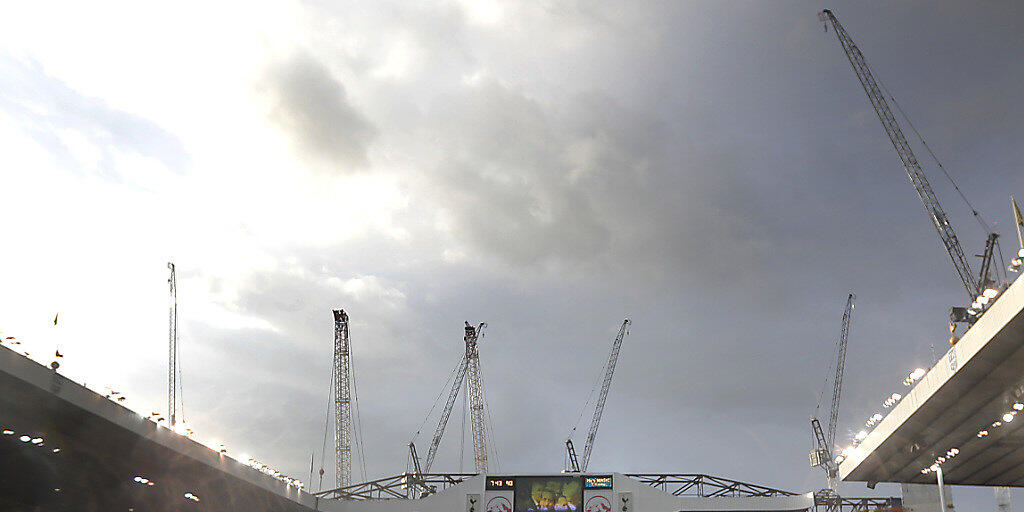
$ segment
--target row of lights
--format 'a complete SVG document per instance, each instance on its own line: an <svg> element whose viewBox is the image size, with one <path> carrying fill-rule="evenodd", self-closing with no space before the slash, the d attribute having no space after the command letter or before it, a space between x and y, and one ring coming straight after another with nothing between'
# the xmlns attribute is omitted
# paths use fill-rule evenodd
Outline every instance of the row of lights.
<svg viewBox="0 0 1024 512"><path fill-rule="evenodd" d="M977 432L976 437L981 439L991 434L989 429L999 428L1013 421L1015 417L1019 412L1024 411L1024 402L1018 402L1012 404L1010 409L1002 414L1000 418L995 421L989 426L984 427ZM949 449L944 456L940 456L935 459L931 465L921 470L922 475L937 471L942 464L959 454L960 450L954 447Z"/></svg>
<svg viewBox="0 0 1024 512"><path fill-rule="evenodd" d="M842 451L835 459L838 464L847 458L853 453L857 453L859 444L869 435L869 430L861 430L855 434L852 444ZM903 384L908 387L913 385L922 378L928 372L922 368L916 368L903 380ZM890 409L904 397L898 393L892 393L882 404L883 409ZM872 429L880 423L885 417L880 413L875 413L866 420L865 425L868 429Z"/></svg>
<svg viewBox="0 0 1024 512"><path fill-rule="evenodd" d="M18 438L21 442L25 443L29 443L35 446L44 446L45 440L41 437L34 437L27 435L23 435ZM6 436L11 436L15 435L15 431L8 429L3 429L2 434ZM51 449L51 453L59 453L61 450L58 446Z"/></svg>
<svg viewBox="0 0 1024 512"><path fill-rule="evenodd" d="M1024 264L1024 249L1020 249L1018 253L1016 258L1012 259L1008 270L1014 272L1019 272Z"/></svg>
<svg viewBox="0 0 1024 512"><path fill-rule="evenodd" d="M882 406L887 409L892 407L902 399L902 395L898 393L894 393L883 402Z"/></svg>
<svg viewBox="0 0 1024 512"><path fill-rule="evenodd" d="M931 472L937 471L942 464L958 455L960 451L958 448L950 448L944 456L940 456L936 458L930 466L921 470L921 474L927 474Z"/></svg>
<svg viewBox="0 0 1024 512"><path fill-rule="evenodd" d="M915 382L921 379L927 372L924 368L917 368L910 373L906 379L904 379L903 384L908 387L913 386Z"/></svg>
<svg viewBox="0 0 1024 512"><path fill-rule="evenodd" d="M35 446L41 446L45 444L45 440L41 437L34 437L27 435L23 435L18 438L21 442L28 443ZM140 485L150 486L155 486L155 483L147 477L137 475L131 480ZM198 496L190 492L184 494L184 497L196 502L200 501ZM12 436L17 433L9 429L4 429L1 433L7 436ZM62 450L56 447L52 449L52 453L58 453ZM56 488L54 492L60 492L60 488Z"/></svg>
<svg viewBox="0 0 1024 512"><path fill-rule="evenodd" d="M975 316L983 312L990 302L998 296L1000 292L997 288L990 288L985 289L975 300L967 310L968 314Z"/></svg>
<svg viewBox="0 0 1024 512"><path fill-rule="evenodd" d="M305 485L299 480L285 475L252 458L248 458L247 465L290 486L301 488ZM122 405L127 399L123 393L108 386L102 386L103 397ZM194 440L196 436L194 431L187 427L184 422L178 422L170 429L181 436ZM228 455L227 447L221 442L212 440L207 443L203 443L206 447L223 455ZM136 412L145 419L160 425L167 420L159 412L153 412L146 417ZM30 442L35 445L42 445L44 439L25 436L20 438L24 442ZM12 336L6 336L0 341L13 345L19 345L22 343ZM135 480L138 483L153 485L150 480L137 476ZM14 435L12 430L4 430L3 435ZM57 453L61 450L54 447L53 452ZM196 502L200 500L193 494L189 493L194 497ZM139 479L147 481L141 483Z"/></svg>
<svg viewBox="0 0 1024 512"><path fill-rule="evenodd" d="M304 487L303 483L297 479L289 477L251 457L247 457L244 464L278 480L288 485L300 488Z"/></svg>
<svg viewBox="0 0 1024 512"><path fill-rule="evenodd" d="M133 479L134 482L140 484L140 485L155 486L154 482L145 477L139 476L135 476Z"/></svg>

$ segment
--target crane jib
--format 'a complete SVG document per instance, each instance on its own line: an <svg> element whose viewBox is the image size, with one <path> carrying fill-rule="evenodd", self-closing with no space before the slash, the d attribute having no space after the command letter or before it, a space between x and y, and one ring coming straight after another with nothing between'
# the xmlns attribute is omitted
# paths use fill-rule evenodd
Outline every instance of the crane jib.
<svg viewBox="0 0 1024 512"><path fill-rule="evenodd" d="M831 23L852 67L893 145L902 161L907 174L935 227L972 302L984 284L976 282L973 273L946 213L942 207L901 129L862 53L833 13L829 10L823 10L820 15L821 20Z"/></svg>

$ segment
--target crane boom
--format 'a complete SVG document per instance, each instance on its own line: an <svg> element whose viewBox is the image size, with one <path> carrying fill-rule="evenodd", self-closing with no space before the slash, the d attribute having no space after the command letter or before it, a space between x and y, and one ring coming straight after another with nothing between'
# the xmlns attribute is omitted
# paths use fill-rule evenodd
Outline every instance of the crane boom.
<svg viewBox="0 0 1024 512"><path fill-rule="evenodd" d="M968 294L970 302L974 300L983 285L976 282L966 257L946 213L941 206L934 192L884 96L862 53L833 13L826 9L820 13L819 18L824 22L831 23L852 67L900 158L907 174L937 231Z"/></svg>
<svg viewBox="0 0 1024 512"><path fill-rule="evenodd" d="M446 404L428 450L427 456L423 466L423 471L428 473L431 467L446 426L466 374L467 368L467 358L464 354L456 371L456 377L448 396Z"/></svg>
<svg viewBox="0 0 1024 512"><path fill-rule="evenodd" d="M839 409L839 404L842 390L842 386L850 325L853 310L855 306L856 295L851 292L848 296L842 320L840 336L838 343L838 350L835 375L833 383L833 392L826 439L830 450L834 449Z"/></svg>
<svg viewBox="0 0 1024 512"><path fill-rule="evenodd" d="M822 467L826 473L829 489L835 490L835 481L838 471L838 466L835 460L835 439L844 372L850 326L853 310L855 306L856 295L851 292L848 296L844 310L839 338L836 347L836 359L832 398L827 431L823 431L819 420L813 415L811 419L812 430L814 434L816 449L811 455L811 465Z"/></svg>
<svg viewBox="0 0 1024 512"><path fill-rule="evenodd" d="M567 467L566 471L574 473L580 473L581 471L577 455L573 444L571 439L566 439L567 459Z"/></svg>
<svg viewBox="0 0 1024 512"><path fill-rule="evenodd" d="M605 373L597 403L587 436L586 442L580 468L582 471L586 471L592 451L598 428L603 411L607 398L623 339L628 332L628 328L632 321L627 317L623 322L613 343L612 348L605 366Z"/></svg>

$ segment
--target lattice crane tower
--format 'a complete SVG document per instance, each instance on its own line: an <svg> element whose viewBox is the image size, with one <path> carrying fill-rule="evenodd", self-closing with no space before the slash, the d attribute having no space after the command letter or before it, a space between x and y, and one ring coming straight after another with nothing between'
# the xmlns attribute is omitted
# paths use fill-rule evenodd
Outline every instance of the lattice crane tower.
<svg viewBox="0 0 1024 512"><path fill-rule="evenodd" d="M472 429L475 469L478 473L487 473L486 415L481 367L477 343L478 338L487 324L481 323L476 329L466 321L465 326L466 357L468 378L467 385Z"/></svg>
<svg viewBox="0 0 1024 512"><path fill-rule="evenodd" d="M350 348L349 319L345 310L333 310L335 325L335 347L333 365L333 370L335 418L336 478L336 487L344 487L351 484L352 449L352 434L351 369Z"/></svg>
<svg viewBox="0 0 1024 512"><path fill-rule="evenodd" d="M176 280L175 267L174 263L169 262L168 267L170 274L168 279L170 296L169 319L169 354L168 377L168 419L170 427L173 429L177 423L177 419L176 415L177 411L177 391L178 387L177 376L178 371L177 354L178 350L177 345L177 315Z"/></svg>

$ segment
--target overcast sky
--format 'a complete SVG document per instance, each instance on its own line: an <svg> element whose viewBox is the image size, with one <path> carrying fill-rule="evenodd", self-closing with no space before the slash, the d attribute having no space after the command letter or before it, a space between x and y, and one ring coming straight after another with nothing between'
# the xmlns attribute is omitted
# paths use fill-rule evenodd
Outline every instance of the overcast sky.
<svg viewBox="0 0 1024 512"><path fill-rule="evenodd" d="M832 8L970 200L1003 234L1004 254L1016 251L1008 194L1024 195L1023 14L1018 4L797 2L515 3L468 0L445 2L180 2L174 5L18 2L0 18L0 238L0 328L42 359L59 342L69 378L121 388L140 412L166 407L167 261L178 265L184 416L203 439L223 439L232 453L247 453L304 480L323 440L332 348L332 307L349 312L368 478L401 473L411 439L462 353L462 321L490 324L480 349L501 472L544 472L561 470L565 435L576 420L623 317L632 318L590 466L595 470L708 473L803 492L824 486L823 474L806 463L812 439L808 421L822 389L847 293L857 293L838 436L845 444L910 371L946 351L946 309L964 300L959 281L834 35L816 19L821 7ZM979 252L985 235L937 167L925 167L969 254ZM462 413L456 409L434 470L458 472ZM959 504L994 509L991 490L956 490ZM436 420L431 418L417 442L424 452ZM862 484L842 484L842 494L869 494ZM473 468L468 443L463 470Z"/></svg>

